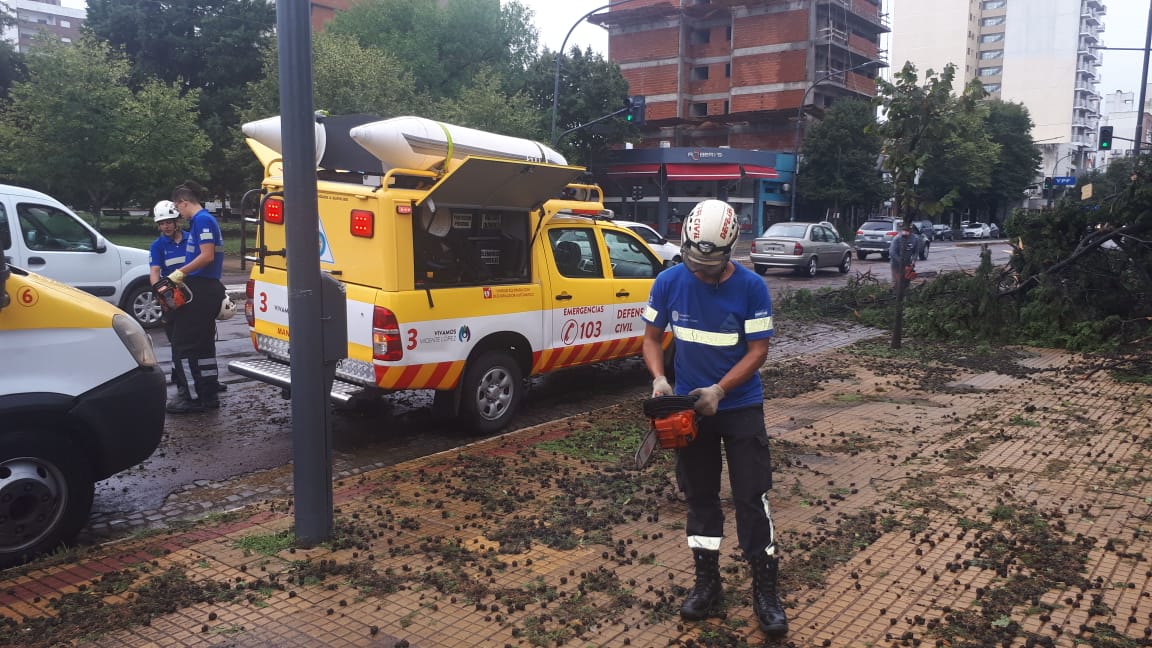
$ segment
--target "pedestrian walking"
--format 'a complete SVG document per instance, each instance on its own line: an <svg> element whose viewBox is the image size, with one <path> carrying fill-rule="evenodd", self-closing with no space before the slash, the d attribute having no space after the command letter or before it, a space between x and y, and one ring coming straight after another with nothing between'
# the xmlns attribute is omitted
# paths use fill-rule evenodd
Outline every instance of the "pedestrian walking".
<svg viewBox="0 0 1152 648"><path fill-rule="evenodd" d="M223 241L219 223L201 204L207 192L199 184L189 181L174 189L171 201L180 215L189 221L188 233L185 237L185 264L168 275L173 282L186 284L192 294L192 300L173 313L171 342L175 377L178 389L178 396L167 404L167 412L177 414L196 412L219 408L219 386L215 344L216 329L215 321L225 297L225 289L221 279L223 267Z"/></svg>
<svg viewBox="0 0 1152 648"><path fill-rule="evenodd" d="M759 372L767 356L770 336L774 335L771 298L763 279L730 259L741 226L731 206L721 200L706 200L696 205L682 224L682 263L657 275L643 318L647 321L642 353L653 378L653 395L695 395L699 433L693 442L676 451L676 476L688 506L686 533L695 568L695 582L680 610L683 619L704 620L723 599L719 561L725 523L720 496L723 457L727 459L739 544L751 567L753 606L762 631L773 638L787 634L787 619L778 597L779 560L767 491L772 487L769 441L764 423L763 392ZM675 386L667 380L661 341L669 325L675 341Z"/></svg>

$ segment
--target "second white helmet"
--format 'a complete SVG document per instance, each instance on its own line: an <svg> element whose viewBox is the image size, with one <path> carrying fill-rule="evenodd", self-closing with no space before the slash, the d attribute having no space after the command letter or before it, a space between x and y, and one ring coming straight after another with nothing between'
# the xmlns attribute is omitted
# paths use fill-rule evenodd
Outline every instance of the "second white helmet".
<svg viewBox="0 0 1152 648"><path fill-rule="evenodd" d="M216 319L220 321L225 321L230 319L235 315L236 309L235 302L226 294L222 301L220 309L217 315Z"/></svg>
<svg viewBox="0 0 1152 648"><path fill-rule="evenodd" d="M153 211L154 222L158 223L162 221L179 218L180 215L174 203L169 200L161 200L154 206Z"/></svg>

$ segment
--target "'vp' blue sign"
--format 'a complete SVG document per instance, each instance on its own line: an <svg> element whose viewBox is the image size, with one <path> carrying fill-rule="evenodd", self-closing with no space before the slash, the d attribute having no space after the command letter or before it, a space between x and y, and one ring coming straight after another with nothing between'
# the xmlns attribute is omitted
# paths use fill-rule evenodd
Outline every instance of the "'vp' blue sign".
<svg viewBox="0 0 1152 648"><path fill-rule="evenodd" d="M1052 178L1054 186L1075 186L1076 180L1074 176L1056 176Z"/></svg>

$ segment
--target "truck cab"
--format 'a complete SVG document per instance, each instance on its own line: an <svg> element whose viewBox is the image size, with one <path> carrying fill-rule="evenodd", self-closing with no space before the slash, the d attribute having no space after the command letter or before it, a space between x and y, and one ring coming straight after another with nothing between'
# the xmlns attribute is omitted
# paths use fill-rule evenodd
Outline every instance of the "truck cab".
<svg viewBox="0 0 1152 648"><path fill-rule="evenodd" d="M507 427L520 405L528 376L640 353L644 329L641 313L663 261L634 232L613 223L598 187L577 182L586 170L564 164L558 153L539 144L414 118L355 123L330 120L323 124L326 151L318 162L319 252L321 269L342 282L347 300L347 358L338 363L332 397L340 404L402 390L427 389L436 391L436 408L476 432L487 433ZM254 252L247 310L254 346L265 358L232 362L229 370L290 390L288 292L286 273L282 167L274 138L256 139L248 128L249 144L265 167L259 221L261 246ZM332 150L347 150L350 143L358 144L372 156L334 158ZM398 160L420 168L397 166Z"/></svg>

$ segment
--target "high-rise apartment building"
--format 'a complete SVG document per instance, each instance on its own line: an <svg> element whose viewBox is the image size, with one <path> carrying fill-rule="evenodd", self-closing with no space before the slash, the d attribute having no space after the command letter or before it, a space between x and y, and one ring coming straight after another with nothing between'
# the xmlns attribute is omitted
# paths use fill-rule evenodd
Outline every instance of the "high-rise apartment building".
<svg viewBox="0 0 1152 648"><path fill-rule="evenodd" d="M701 196L723 196L735 204L756 231L764 222L787 219L795 155L802 132L797 120L806 113L818 116L836 99L845 97L870 98L876 95L875 75L884 64L879 37L889 30L878 0L635 0L615 6L589 19L609 30L609 59L619 65L633 95L646 96L647 120L638 149L619 151L599 177L610 194L629 195L632 186L647 187L644 201L627 207L638 217L663 227L673 208L681 215Z"/></svg>
<svg viewBox="0 0 1152 648"><path fill-rule="evenodd" d="M5 0L10 18L14 18L14 24L3 29L2 39L11 43L21 52L27 52L36 37L44 31L63 42L71 42L78 38L86 16L86 10L60 6L60 0Z"/></svg>
<svg viewBox="0 0 1152 648"><path fill-rule="evenodd" d="M911 61L922 79L928 69L939 72L949 63L956 65L956 89L977 78L992 96L1026 105L1035 125L1032 135L1044 154L1040 176L1072 175L1092 165L1100 117L1101 97L1097 89L1102 53L1101 35L1106 6L1098 0L892 0L891 62L894 70Z"/></svg>

